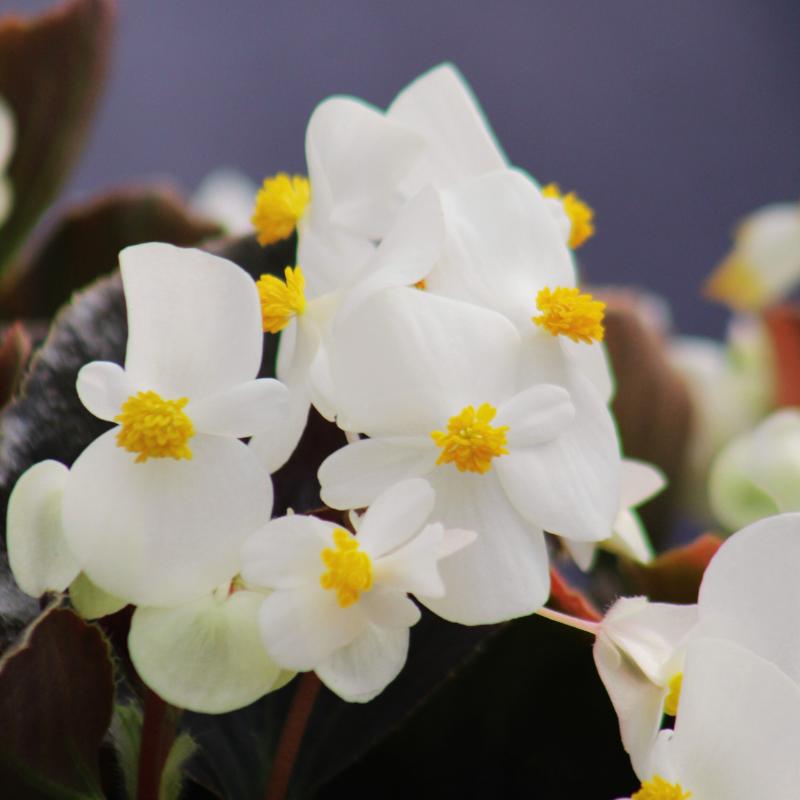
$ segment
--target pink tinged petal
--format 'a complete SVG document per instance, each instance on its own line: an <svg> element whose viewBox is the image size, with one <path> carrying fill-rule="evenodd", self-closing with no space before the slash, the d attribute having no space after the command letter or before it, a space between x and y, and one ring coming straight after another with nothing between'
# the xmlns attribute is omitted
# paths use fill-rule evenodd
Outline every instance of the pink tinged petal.
<svg viewBox="0 0 800 800"><path fill-rule="evenodd" d="M371 590L362 594L359 601L361 607L372 624L385 628L409 628L418 622L421 615L419 609L404 593L381 586L377 586Z"/></svg>
<svg viewBox="0 0 800 800"><path fill-rule="evenodd" d="M79 563L64 536L61 507L64 489L70 474L67 467L55 461L49 460L34 464L18 480L9 498L7 517L7 547L10 566L15 579L22 591L33 597L38 597L48 591L62 592L75 579L80 571Z"/></svg>
<svg viewBox="0 0 800 800"><path fill-rule="evenodd" d="M363 102L344 97L334 97L318 105L309 121L306 136L306 156L313 193L311 214L314 227L332 224L369 239L379 239L386 233L403 200L398 190L398 185L420 154L424 143L418 134L386 118L383 113Z"/></svg>
<svg viewBox="0 0 800 800"><path fill-rule="evenodd" d="M336 651L316 667L317 674L323 683L332 691L348 702L367 702L382 692L385 687L398 676L406 661L409 642L408 628L385 628L370 624L354 641Z"/></svg>
<svg viewBox="0 0 800 800"><path fill-rule="evenodd" d="M795 800L800 782L800 759L796 756L800 750L800 687L773 664L731 642L708 639L693 643L687 653L678 715L674 734L669 743L670 755L683 786L698 798L723 798L727 800L752 800L757 797L772 800Z"/></svg>
<svg viewBox="0 0 800 800"><path fill-rule="evenodd" d="M576 540L599 541L609 537L619 509L619 488L620 456L616 430L608 409L585 378L577 376L573 383L572 399L576 409L575 421L556 439L538 446L514 451L509 455L496 460L498 476L509 499L525 518L544 529Z"/></svg>
<svg viewBox="0 0 800 800"><path fill-rule="evenodd" d="M438 193L429 187L424 189L404 206L375 253L375 257L368 262L346 294L339 311L339 320L343 320L360 305L382 289L400 286L412 286L427 276L440 256L444 240L444 233L442 211Z"/></svg>
<svg viewBox="0 0 800 800"><path fill-rule="evenodd" d="M383 491L371 504L359 524L359 540L363 549L373 558L379 558L401 546L407 542L419 532L432 512L435 501L435 494L429 483L421 479L409 479L398 483Z"/></svg>
<svg viewBox="0 0 800 800"><path fill-rule="evenodd" d="M620 504L624 509L638 506L650 499L664 489L667 483L665 476L659 469L649 463L633 459L625 458L621 463Z"/></svg>
<svg viewBox="0 0 800 800"><path fill-rule="evenodd" d="M519 338L510 322L494 312L411 288L396 288L380 291L342 322L330 350L332 375L335 384L339 426L344 429L374 436L407 435L426 436L446 425L449 418L470 404L490 403L496 406L513 394L516 378Z"/></svg>
<svg viewBox="0 0 800 800"><path fill-rule="evenodd" d="M224 713L250 704L271 690L281 676L281 669L268 656L259 637L258 614L264 595L248 591L238 591L224 599L209 595L182 605L169 608L137 608L132 619L128 643L131 658L138 673L150 688L172 705L202 713Z"/></svg>
<svg viewBox="0 0 800 800"><path fill-rule="evenodd" d="M129 334L125 368L132 381L142 388L152 389L168 399L182 397L197 400L254 379L260 368L263 338L260 305L254 282L246 272L231 262L198 250L177 248L164 243L147 243L126 248L119 254L127 309Z"/></svg>
<svg viewBox="0 0 800 800"><path fill-rule="evenodd" d="M339 649L349 644L367 628L368 620L359 603L344 608L338 604L336 592L322 589L318 583L292 589L281 589L274 592L265 599L259 613L259 623L263 642L270 656L281 666L298 671L306 671L314 669Z"/></svg>
<svg viewBox="0 0 800 800"><path fill-rule="evenodd" d="M633 768L641 776L644 772L662 721L664 700L666 693L664 688L655 684L601 632L596 639L593 650L595 663L600 677L608 693L618 717L623 746L630 756Z"/></svg>
<svg viewBox="0 0 800 800"><path fill-rule="evenodd" d="M494 424L509 426L507 437L509 449L531 447L553 440L568 428L574 420L576 411L569 394L563 387L545 384L541 384L527 389L515 395L500 406Z"/></svg>
<svg viewBox="0 0 800 800"><path fill-rule="evenodd" d="M473 531L478 535L475 541L439 563L439 570L446 589L445 597L439 599L417 595L421 602L444 619L465 624L490 624L530 614L541 608L548 596L550 587L547 551L542 530L523 520L509 503L496 479L490 475L463 474L451 471L439 473L431 482L437 494L437 505L433 517L440 520L445 526Z"/></svg>
<svg viewBox="0 0 800 800"><path fill-rule="evenodd" d="M400 93L389 108L387 114L388 118L420 134L427 144L425 157L406 183L406 189L411 192L431 182L438 186L449 185L481 173L506 167L506 159L477 101L463 77L452 64L442 64L419 77Z"/></svg>
<svg viewBox="0 0 800 800"><path fill-rule="evenodd" d="M534 182L527 176L516 170L503 169L476 177L442 193L442 203L446 232L443 256L430 276L428 287L430 291L490 308L505 315L523 331L534 327L531 318L537 314L536 297L543 287L574 286L575 271L571 255Z"/></svg>
<svg viewBox="0 0 800 800"><path fill-rule="evenodd" d="M431 440L407 437L389 437L378 439L367 439L345 446L328 457L322 464L318 473L322 500L330 507L340 509L354 509L366 507L388 488L403 480L427 475L433 468L438 455L437 449Z"/></svg>
<svg viewBox="0 0 800 800"><path fill-rule="evenodd" d="M82 367L78 374L76 387L79 398L85 407L98 418L111 421L120 413L122 406L127 399L136 393L138 389L124 370L117 364L110 362L92 362Z"/></svg>
<svg viewBox="0 0 800 800"><path fill-rule="evenodd" d="M732 640L776 664L792 679L800 685L800 626L796 623L800 606L800 588L797 577L797 568L800 563L800 513L787 513L754 523L729 538L717 552L707 568L701 585L698 606L702 629L705 634Z"/></svg>
<svg viewBox="0 0 800 800"><path fill-rule="evenodd" d="M173 605L202 596L236 573L240 565L239 552L244 539L269 518L272 504L271 481L249 449L237 440L198 434L189 441L194 456L190 461L161 458L135 464L135 455L117 447L114 429L94 441L73 465L63 498L64 533L88 577L101 588L136 605Z"/></svg>
<svg viewBox="0 0 800 800"><path fill-rule="evenodd" d="M313 517L301 515L291 515L272 520L247 539L242 548L242 576L248 584L267 589L280 589L297 587L318 582L321 575L326 569L321 558L322 549L331 546L332 534L336 526Z"/></svg>

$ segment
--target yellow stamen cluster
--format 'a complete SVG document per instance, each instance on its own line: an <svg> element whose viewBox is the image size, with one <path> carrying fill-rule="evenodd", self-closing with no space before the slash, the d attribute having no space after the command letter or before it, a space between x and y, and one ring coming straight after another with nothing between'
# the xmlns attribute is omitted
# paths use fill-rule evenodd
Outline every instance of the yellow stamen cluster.
<svg viewBox="0 0 800 800"><path fill-rule="evenodd" d="M303 313L306 305L305 292L305 281L303 273L299 266L294 268L286 266L284 273L285 281L273 275L262 275L257 284L261 304L263 328L266 332L277 333L284 329L293 317Z"/></svg>
<svg viewBox="0 0 800 800"><path fill-rule="evenodd" d="M280 172L275 176L266 178L257 195L253 214L251 220L256 230L259 243L264 246L274 243L290 236L303 215L310 200L310 185L307 177Z"/></svg>
<svg viewBox="0 0 800 800"><path fill-rule="evenodd" d="M443 449L437 460L436 464L454 463L459 471L464 472L468 471L484 474L490 469L492 459L508 453L506 447L508 426L492 426L490 423L496 414L496 409L488 403L482 403L476 411L473 406L467 406L458 414L450 418L447 425L447 431L434 431L430 434L434 442Z"/></svg>
<svg viewBox="0 0 800 800"><path fill-rule="evenodd" d="M192 452L187 443L194 435L195 431L191 420L183 411L188 402L188 397L175 400L165 400L155 391L141 391L126 400L121 409L121 413L114 418L122 427L117 436L117 445L130 452L137 453L136 463L144 462L149 458L157 458L192 459Z"/></svg>
<svg viewBox="0 0 800 800"><path fill-rule="evenodd" d="M561 201L563 208L571 223L570 236L568 243L570 248L575 249L581 246L594 234L595 230L593 222L594 212L576 193L572 192L562 196L559 186L553 182L542 188L543 197L553 198Z"/></svg>
<svg viewBox="0 0 800 800"><path fill-rule="evenodd" d="M680 784L674 784L667 781L660 776L656 775L651 779L643 783L639 791L632 795L631 800L688 800L693 794L684 790Z"/></svg>
<svg viewBox="0 0 800 800"><path fill-rule="evenodd" d="M356 538L342 528L336 528L333 533L333 539L336 549L326 548L322 550L321 558L328 570L319 577L322 588L336 591L339 605L344 608L354 604L359 598L361 593L369 591L373 585L371 558L360 549Z"/></svg>
<svg viewBox="0 0 800 800"><path fill-rule="evenodd" d="M534 323L544 328L554 336L565 335L576 342L590 343L594 341L602 341L604 337L604 324L605 303L595 300L591 294L583 293L577 288L558 287L553 290L545 288L538 293L536 303L541 314L531 318Z"/></svg>
<svg viewBox="0 0 800 800"><path fill-rule="evenodd" d="M679 703L683 677L683 673L676 673L668 683L668 687L669 691L664 703L664 712L668 715L674 717L677 715L678 707Z"/></svg>

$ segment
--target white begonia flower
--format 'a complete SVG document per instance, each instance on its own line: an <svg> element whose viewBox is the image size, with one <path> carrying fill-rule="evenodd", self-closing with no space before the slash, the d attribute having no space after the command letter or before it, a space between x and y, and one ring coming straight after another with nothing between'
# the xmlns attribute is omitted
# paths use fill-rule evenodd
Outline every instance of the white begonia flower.
<svg viewBox="0 0 800 800"><path fill-rule="evenodd" d="M434 506L434 492L424 480L409 480L398 483L379 494L360 520L357 537L334 524L311 517L293 515L271 521L244 544L242 577L249 583L272 590L261 605L260 622L263 641L270 656L285 668L300 671L314 670L331 690L350 702L366 702L381 692L398 675L406 660L410 627L418 621L421 612L407 595L443 596L444 591L439 562L471 544L475 534L461 530L446 530L440 523L426 524Z"/></svg>
<svg viewBox="0 0 800 800"><path fill-rule="evenodd" d="M800 688L771 663L735 643L714 639L698 639L687 648L684 681L674 730L661 731L648 763L634 767L643 785L629 800L753 800L758 797L773 800L796 800L800 783L800 760L797 755L800 744Z"/></svg>
<svg viewBox="0 0 800 800"><path fill-rule="evenodd" d="M600 542L573 542L568 539L564 539L565 546L580 569L587 571L592 567L597 546L645 565L653 559L653 549L643 524L635 509L661 491L666 485L666 480L662 472L650 464L632 459L623 459L621 464L620 505L610 538Z"/></svg>
<svg viewBox="0 0 800 800"><path fill-rule="evenodd" d="M14 150L16 134L14 117L11 109L5 100L0 96L0 227L5 222L11 211L13 203L13 189L10 181L5 173Z"/></svg>
<svg viewBox="0 0 800 800"><path fill-rule="evenodd" d="M711 466L708 483L709 499L712 510L719 521L731 530L782 512L800 511L800 412L792 408L785 408L773 413L751 431L736 438L720 451Z"/></svg>
<svg viewBox="0 0 800 800"><path fill-rule="evenodd" d="M95 440L76 460L67 478L62 501L64 535L78 563L93 583L115 596L138 605L170 606L201 597L237 572L239 544L270 515L272 499L271 479L239 437L280 429L286 412L286 388L273 379L255 380L261 363L262 335L258 296L250 276L231 262L206 253L153 243L126 248L120 255L129 331L125 368L109 362L91 362L80 371L76 388L83 404L99 418L122 424Z"/></svg>
<svg viewBox="0 0 800 800"><path fill-rule="evenodd" d="M737 229L733 249L708 281L707 290L709 295L740 311L756 311L783 298L800 283L800 203L783 203L766 206L749 215Z"/></svg>
<svg viewBox="0 0 800 800"><path fill-rule="evenodd" d="M371 436L337 451L324 462L319 471L322 499L333 508L348 509L366 506L386 487L406 477L426 477L437 491L436 517L445 525L477 531L477 543L441 565L448 591L444 599L420 598L436 613L449 620L472 624L488 623L528 614L540 608L549 594L549 577L543 528L579 539L596 540L607 538L618 509L617 464L619 457L614 429L602 403L593 402L593 386L578 374L573 397L563 387L547 384L518 388L520 337L512 324L498 313L407 287L381 290L339 322L331 348L331 370L339 427Z"/></svg>
<svg viewBox="0 0 800 800"><path fill-rule="evenodd" d="M204 177L191 199L190 204L196 212L220 223L230 235L244 235L251 232L252 228L251 218L254 199L259 188L252 179L237 169L226 167L222 167L214 170Z"/></svg>

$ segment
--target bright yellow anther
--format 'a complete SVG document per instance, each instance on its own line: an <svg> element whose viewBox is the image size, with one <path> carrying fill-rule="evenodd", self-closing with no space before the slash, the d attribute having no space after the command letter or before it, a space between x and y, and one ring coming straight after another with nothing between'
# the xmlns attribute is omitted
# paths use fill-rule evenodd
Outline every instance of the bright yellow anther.
<svg viewBox="0 0 800 800"><path fill-rule="evenodd" d="M321 558L328 570L320 576L320 584L325 589L331 589L336 591L339 605L344 608L354 604L359 598L361 593L369 591L372 586L372 565L370 557L360 549L357 539L345 530L337 527L333 533L333 539L336 549L326 548L321 551Z"/></svg>
<svg viewBox="0 0 800 800"><path fill-rule="evenodd" d="M286 266L284 273L285 281L273 275L262 275L257 284L261 304L263 328L266 332L277 333L284 329L293 317L300 315L304 312L306 304L304 291L305 283L303 272L299 266L294 268Z"/></svg>
<svg viewBox="0 0 800 800"><path fill-rule="evenodd" d="M596 300L588 293L581 294L578 288L559 287L553 290L545 288L538 293L536 302L541 314L531 318L534 323L544 328L553 335L564 335L576 342L588 343L604 340L604 321L605 303Z"/></svg>
<svg viewBox="0 0 800 800"><path fill-rule="evenodd" d="M192 452L188 445L195 432L192 422L183 410L189 401L185 398L174 400L165 400L155 391L141 391L126 400L121 409L121 413L114 418L122 426L117 435L117 445L130 452L138 453L135 463L145 462L148 458L157 458L192 459Z"/></svg>
<svg viewBox="0 0 800 800"><path fill-rule="evenodd" d="M430 434L434 442L443 449L437 460L436 464L454 463L459 471L485 473L490 469L492 459L508 453L506 447L508 426L493 426L489 424L496 414L496 409L488 403L482 403L476 411L473 406L467 406L458 414L450 418L447 425L447 431L434 431Z"/></svg>
<svg viewBox="0 0 800 800"><path fill-rule="evenodd" d="M595 231L593 222L594 212L576 193L572 192L562 196L559 186L553 182L542 188L543 197L553 198L561 201L563 208L571 223L570 234L568 244L570 248L575 249L579 247L593 235Z"/></svg>
<svg viewBox="0 0 800 800"><path fill-rule="evenodd" d="M683 673L677 673L668 681L668 694L664 702L664 712L668 715L674 717L677 715L683 678Z"/></svg>
<svg viewBox="0 0 800 800"><path fill-rule="evenodd" d="M310 199L310 185L307 177L280 172L275 176L266 178L257 195L253 214L251 220L256 230L259 243L264 246L274 243L290 236L305 211Z"/></svg>
<svg viewBox="0 0 800 800"><path fill-rule="evenodd" d="M667 781L660 776L656 775L651 779L643 783L640 788L631 798L631 800L688 800L692 795L692 793L684 790L680 784L674 784Z"/></svg>

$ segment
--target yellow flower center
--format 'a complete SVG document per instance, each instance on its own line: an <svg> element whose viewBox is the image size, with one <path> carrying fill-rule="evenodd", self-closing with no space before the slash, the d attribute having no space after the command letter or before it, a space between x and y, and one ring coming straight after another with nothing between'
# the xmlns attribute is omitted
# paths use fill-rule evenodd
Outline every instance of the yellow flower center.
<svg viewBox="0 0 800 800"><path fill-rule="evenodd" d="M369 591L373 585L371 558L360 549L356 538L342 528L336 528L333 533L333 539L336 549L326 548L321 551L321 558L328 570L319 577L322 588L336 591L339 605L344 608L354 604L359 598L361 593Z"/></svg>
<svg viewBox="0 0 800 800"><path fill-rule="evenodd" d="M264 246L274 243L290 236L303 215L310 200L310 185L307 177L280 172L275 176L266 178L257 195L253 214L251 220L256 230L259 243Z"/></svg>
<svg viewBox="0 0 800 800"><path fill-rule="evenodd" d="M191 420L183 411L188 402L188 397L175 400L165 400L155 391L141 391L126 400L121 409L121 413L114 418L122 426L117 435L117 445L130 452L137 453L136 463L144 462L149 458L157 458L192 459L192 452L187 443L194 435L195 431Z"/></svg>
<svg viewBox="0 0 800 800"><path fill-rule="evenodd" d="M490 468L492 459L508 453L506 447L508 426L493 426L489 424L496 414L496 409L488 403L482 403L476 411L473 406L467 406L458 414L449 419L446 431L433 431L430 436L442 450L437 460L436 464L454 463L459 471L486 473Z"/></svg>
<svg viewBox="0 0 800 800"><path fill-rule="evenodd" d="M292 318L303 313L306 305L306 301L304 292L305 284L303 272L299 266L294 268L286 266L284 273L285 281L273 275L262 275L257 284L261 304L263 329L267 332L277 333L284 329Z"/></svg>
<svg viewBox="0 0 800 800"><path fill-rule="evenodd" d="M557 287L554 291L546 287L538 293L536 303L541 314L531 318L534 323L544 328L554 336L565 335L576 342L590 343L594 341L602 341L604 337L604 321L605 303L596 300L588 293L581 294L578 288Z"/></svg>
<svg viewBox="0 0 800 800"><path fill-rule="evenodd" d="M594 213L593 209L582 200L573 191L563 196L558 185L553 182L542 188L543 197L553 198L561 201L563 208L571 223L569 243L569 248L576 249L586 242L595 232L593 221Z"/></svg>
<svg viewBox="0 0 800 800"><path fill-rule="evenodd" d="M668 687L669 691L664 703L664 712L670 716L675 717L677 714L682 685L683 673L679 672L674 675L668 682Z"/></svg>
<svg viewBox="0 0 800 800"><path fill-rule="evenodd" d="M651 779L643 783L639 791L632 795L631 800L688 800L693 794L686 791L678 784L672 784L661 777L657 775Z"/></svg>

